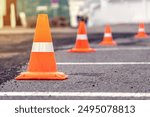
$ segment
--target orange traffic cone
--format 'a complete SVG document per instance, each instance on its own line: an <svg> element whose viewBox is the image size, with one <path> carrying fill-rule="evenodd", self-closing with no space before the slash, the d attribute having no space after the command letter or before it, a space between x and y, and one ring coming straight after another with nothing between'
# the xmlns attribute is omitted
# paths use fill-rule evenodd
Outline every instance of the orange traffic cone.
<svg viewBox="0 0 150 117"><path fill-rule="evenodd" d="M77 35L75 47L70 50L67 51L70 52L95 52L96 50L92 48L91 49L88 41L88 39L86 29L86 27L84 21L80 21L78 30L78 34Z"/></svg>
<svg viewBox="0 0 150 117"><path fill-rule="evenodd" d="M21 73L17 78L16 76L16 80L63 80L67 78L67 77L68 76L61 72L57 72L57 69L56 64L54 51L53 47L52 38L50 32L48 17L46 14L42 14L38 15L37 23L36 27L35 34L33 42L32 51L30 57L29 65L28 67L28 71L26 72Z"/></svg>
<svg viewBox="0 0 150 117"><path fill-rule="evenodd" d="M104 46L114 46L118 44L113 40L111 29L112 28L108 25L107 24L105 28L105 32L104 36L103 41L99 43L99 45Z"/></svg>
<svg viewBox="0 0 150 117"><path fill-rule="evenodd" d="M146 34L145 30L145 26L144 23L140 23L139 26L139 27L137 35L135 35L135 38L139 39L140 38L146 38L150 37Z"/></svg>

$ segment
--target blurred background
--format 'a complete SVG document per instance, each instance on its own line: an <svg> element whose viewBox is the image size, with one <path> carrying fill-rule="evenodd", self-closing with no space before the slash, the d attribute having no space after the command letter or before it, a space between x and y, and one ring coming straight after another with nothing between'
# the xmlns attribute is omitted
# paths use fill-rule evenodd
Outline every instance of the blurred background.
<svg viewBox="0 0 150 117"><path fill-rule="evenodd" d="M49 16L51 24L51 26L56 27L66 27L70 26L73 27L77 27L78 23L78 20L83 19L86 21L88 26L90 27L94 26L108 24L106 23L112 24L116 24L137 23L142 22L149 23L150 21L150 0L0 0L0 28L9 27L15 28L16 26L27 27L35 27L36 19L38 13L47 13Z"/></svg>

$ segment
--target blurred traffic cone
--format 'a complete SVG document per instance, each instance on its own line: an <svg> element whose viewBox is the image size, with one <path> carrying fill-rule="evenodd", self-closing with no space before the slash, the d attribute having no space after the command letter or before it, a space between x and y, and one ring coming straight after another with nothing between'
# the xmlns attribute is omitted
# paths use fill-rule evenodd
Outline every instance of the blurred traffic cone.
<svg viewBox="0 0 150 117"><path fill-rule="evenodd" d="M96 50L92 48L91 49L88 41L88 39L86 29L86 27L84 21L80 21L78 30L78 34L77 35L75 47L70 50L67 51L70 52L95 52Z"/></svg>
<svg viewBox="0 0 150 117"><path fill-rule="evenodd" d="M135 34L135 38L139 38L137 39L142 38L146 38L150 37L146 34L145 30L145 26L144 23L140 23L139 26L138 32L136 36Z"/></svg>
<svg viewBox="0 0 150 117"><path fill-rule="evenodd" d="M114 46L118 44L113 40L111 29L112 28L108 25L107 24L105 28L105 32L104 36L103 41L99 43L99 45L104 46Z"/></svg>
<svg viewBox="0 0 150 117"><path fill-rule="evenodd" d="M36 27L35 34L33 42L32 51L30 57L29 65L28 67L28 71L26 72L21 73L17 78L16 76L16 80L63 80L67 78L67 77L68 76L61 72L57 72L57 69L56 64L54 51L53 47L52 38L50 32L48 17L46 14L42 14L38 15L37 23Z"/></svg>

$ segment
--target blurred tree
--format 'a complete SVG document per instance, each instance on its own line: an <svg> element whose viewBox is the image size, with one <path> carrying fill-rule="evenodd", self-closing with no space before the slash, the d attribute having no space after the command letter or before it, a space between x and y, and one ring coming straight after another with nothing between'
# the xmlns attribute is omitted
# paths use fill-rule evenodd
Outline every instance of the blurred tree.
<svg viewBox="0 0 150 117"><path fill-rule="evenodd" d="M42 13L39 11L37 11L37 7L40 6L46 6L48 8L47 11L42 12L44 11L41 12L43 13L48 13L48 14L51 19L59 17L62 17L68 20L66 21L69 21L69 11L68 0L59 0L59 7L57 9L53 9L51 5L51 0L17 0L18 12L19 13L20 11L24 11L26 13L27 19L35 20L38 13Z"/></svg>
<svg viewBox="0 0 150 117"><path fill-rule="evenodd" d="M50 17L51 17L55 16L53 14L53 9L51 7L51 1L49 0L18 0L18 11L25 11L28 17L31 16L35 16L37 14L36 9L37 6L47 6L48 8L48 13ZM59 0L59 6L57 14L57 16L63 16L67 18L69 18L69 13L68 4L68 0Z"/></svg>

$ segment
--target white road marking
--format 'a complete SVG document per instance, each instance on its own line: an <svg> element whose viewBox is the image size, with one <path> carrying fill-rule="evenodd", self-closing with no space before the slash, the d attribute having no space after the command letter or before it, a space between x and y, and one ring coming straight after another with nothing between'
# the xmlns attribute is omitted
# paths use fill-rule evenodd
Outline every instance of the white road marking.
<svg viewBox="0 0 150 117"><path fill-rule="evenodd" d="M78 97L150 97L150 93L131 93L127 92L129 93L125 92L127 93L119 92L0 92L0 96L55 96L60 97L58 96L63 97L61 96L65 97L63 96L68 97L75 97L73 96Z"/></svg>
<svg viewBox="0 0 150 117"><path fill-rule="evenodd" d="M113 48L98 48L95 50L100 51L110 51L123 50L150 50L150 47L122 47L118 48L120 47L116 48L117 47Z"/></svg>
<svg viewBox="0 0 150 117"><path fill-rule="evenodd" d="M59 65L149 65L150 63L150 62L79 62L81 63L77 62L73 62L75 63L69 62L60 62L56 64Z"/></svg>

